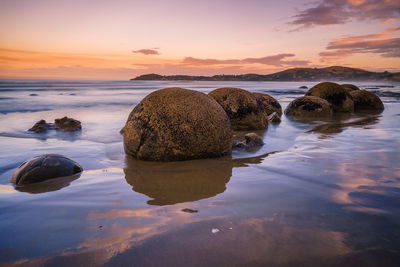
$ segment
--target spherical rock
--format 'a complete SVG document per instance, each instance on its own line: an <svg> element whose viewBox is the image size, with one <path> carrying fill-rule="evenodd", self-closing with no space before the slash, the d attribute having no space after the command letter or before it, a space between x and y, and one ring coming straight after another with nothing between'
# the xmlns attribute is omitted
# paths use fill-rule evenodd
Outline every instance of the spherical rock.
<svg viewBox="0 0 400 267"><path fill-rule="evenodd" d="M333 111L332 106L329 102L324 99L318 97L312 96L304 96L295 99L289 104L285 110L285 114L289 116L304 117L328 117L332 116Z"/></svg>
<svg viewBox="0 0 400 267"><path fill-rule="evenodd" d="M234 130L250 130L265 129L268 124L267 114L265 113L263 105L258 101L254 95L247 91L242 89L236 88L220 88L210 92L209 95L217 101L222 107L228 115L231 121Z"/></svg>
<svg viewBox="0 0 400 267"><path fill-rule="evenodd" d="M137 159L156 161L168 161L183 160L218 157L231 154L232 132L231 124L227 115L219 104L212 98L202 93L196 91L179 88L166 88L154 92L145 97L132 111L129 116L125 126L121 132L123 135L125 152Z"/></svg>
<svg viewBox="0 0 400 267"><path fill-rule="evenodd" d="M380 111L384 110L384 106L382 102L378 96L371 92L364 90L357 90L355 91L351 91L350 93L353 98L354 103L356 112L358 110L373 110Z"/></svg>
<svg viewBox="0 0 400 267"><path fill-rule="evenodd" d="M256 97L257 101L261 102L264 107L265 111L268 114L266 115L270 115L274 112L278 113L280 117L282 114L282 108L278 101L270 95L261 93L254 93L252 94Z"/></svg>
<svg viewBox="0 0 400 267"><path fill-rule="evenodd" d="M17 185L17 186L21 185L30 184L47 180L59 177L63 177L70 176L74 175L83 171L82 167L78 163L73 160L61 155L55 154L47 154L43 155L37 156L31 158L20 165L15 171L12 177L11 182Z"/></svg>
<svg viewBox="0 0 400 267"><path fill-rule="evenodd" d="M314 96L322 98L328 101L333 107L333 111L338 112L354 112L354 103L350 94L343 87L338 84L330 82L323 82L316 85L306 92L305 96Z"/></svg>
<svg viewBox="0 0 400 267"><path fill-rule="evenodd" d="M264 143L261 137L259 136L255 133L249 133L245 135L245 139L246 145L251 147L258 146L262 146Z"/></svg>
<svg viewBox="0 0 400 267"><path fill-rule="evenodd" d="M351 91L360 90L358 87L352 84L342 84L340 85L350 93Z"/></svg>

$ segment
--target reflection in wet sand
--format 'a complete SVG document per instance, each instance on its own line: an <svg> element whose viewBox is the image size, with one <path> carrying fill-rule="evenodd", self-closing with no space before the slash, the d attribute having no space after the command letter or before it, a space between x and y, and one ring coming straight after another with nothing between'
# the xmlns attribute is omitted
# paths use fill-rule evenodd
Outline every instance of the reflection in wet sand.
<svg viewBox="0 0 400 267"><path fill-rule="evenodd" d="M61 177L37 183L24 185L20 186L16 186L15 189L21 192L31 193L32 194L36 194L48 192L55 191L59 190L70 185L72 181L76 180L77 179L81 176L81 173L79 173L74 175L65 177Z"/></svg>
<svg viewBox="0 0 400 267"><path fill-rule="evenodd" d="M377 124L379 121L379 116L368 116L364 117L358 117L343 121L335 121L324 123L319 124L315 126L310 130L307 132L315 132L324 135L329 135L341 133L343 130L349 127L353 127L366 128L367 126L371 126Z"/></svg>
<svg viewBox="0 0 400 267"><path fill-rule="evenodd" d="M153 205L168 205L185 202L189 202L212 197L224 192L232 174L232 163L230 159L216 159L198 160L179 162L168 162L164 163L140 161L126 157L126 168L124 169L126 181L131 185L134 191L144 194L154 199L148 201L147 203Z"/></svg>

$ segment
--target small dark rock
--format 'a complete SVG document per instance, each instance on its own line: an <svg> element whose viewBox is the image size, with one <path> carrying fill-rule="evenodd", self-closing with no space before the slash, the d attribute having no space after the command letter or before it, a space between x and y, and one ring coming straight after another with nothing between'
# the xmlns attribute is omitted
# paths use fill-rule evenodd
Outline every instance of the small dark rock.
<svg viewBox="0 0 400 267"><path fill-rule="evenodd" d="M197 213L198 211L198 210L187 208L182 209L183 212L192 213Z"/></svg>
<svg viewBox="0 0 400 267"><path fill-rule="evenodd" d="M37 96L39 95L35 93L31 93L31 94L28 95L30 96Z"/></svg>
<svg viewBox="0 0 400 267"><path fill-rule="evenodd" d="M51 124L47 123L45 120L41 120L37 122L33 125L34 126L27 131L33 131L37 133L47 131L49 129L51 129Z"/></svg>
<svg viewBox="0 0 400 267"><path fill-rule="evenodd" d="M264 143L261 137L259 136L255 133L249 133L245 135L245 139L247 147L251 147L262 146Z"/></svg>
<svg viewBox="0 0 400 267"><path fill-rule="evenodd" d="M12 177L11 182L18 186L40 182L55 178L62 177L70 176L74 175L83 171L82 167L78 163L73 160L61 155L55 154L46 154L44 155L36 156L31 158L20 165L15 171Z"/></svg>
<svg viewBox="0 0 400 267"><path fill-rule="evenodd" d="M300 86L299 89L308 89L308 87L306 86Z"/></svg>
<svg viewBox="0 0 400 267"><path fill-rule="evenodd" d="M268 121L269 121L273 123L280 123L281 121L280 115L278 113L274 112L268 116Z"/></svg>
<svg viewBox="0 0 400 267"><path fill-rule="evenodd" d="M55 119L55 123L56 127L57 130L68 131L74 131L81 130L81 122L72 118L64 117L63 118L57 119Z"/></svg>

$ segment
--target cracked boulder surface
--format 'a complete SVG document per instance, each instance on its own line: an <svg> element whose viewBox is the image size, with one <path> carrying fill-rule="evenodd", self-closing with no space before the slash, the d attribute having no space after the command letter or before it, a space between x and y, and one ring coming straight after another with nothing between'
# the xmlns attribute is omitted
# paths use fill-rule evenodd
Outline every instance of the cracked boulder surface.
<svg viewBox="0 0 400 267"><path fill-rule="evenodd" d="M208 94L217 101L222 107L228 115L230 119L234 130L254 130L265 129L268 125L268 119L263 104L251 93L245 90L238 88L234 88L227 87L223 88L215 89Z"/></svg>
<svg viewBox="0 0 400 267"><path fill-rule="evenodd" d="M16 169L12 177L11 182L18 186L23 185L31 184L44 181L55 178L61 177L65 177L74 175L83 171L83 168L75 161L62 155L56 154L43 154L45 155L35 156L24 162Z"/></svg>
<svg viewBox="0 0 400 267"><path fill-rule="evenodd" d="M278 101L270 95L262 93L252 93L256 98L264 107L264 109L267 114L267 115L271 115L274 111L275 112L281 116L282 114L282 108Z"/></svg>
<svg viewBox="0 0 400 267"><path fill-rule="evenodd" d="M220 105L213 99L205 94L196 91L179 88L166 88L154 92L145 97L131 112L124 127L121 131L123 135L125 152L134 158L143 160L156 161L173 161L219 157L231 154L232 134L232 130L229 118Z"/></svg>
<svg viewBox="0 0 400 267"><path fill-rule="evenodd" d="M312 96L304 96L295 99L289 104L285 110L285 114L289 116L304 117L328 117L332 116L333 112L332 106L329 102L324 99L318 97Z"/></svg>
<svg viewBox="0 0 400 267"><path fill-rule="evenodd" d="M354 103L356 112L357 111L362 110L383 111L384 109L384 105L379 97L375 94L371 92L364 90L357 90L350 92L350 93L353 98Z"/></svg>
<svg viewBox="0 0 400 267"><path fill-rule="evenodd" d="M323 82L316 85L306 92L305 96L314 96L322 98L328 101L332 106L334 112L354 112L354 103L352 97L347 90L338 84L330 82Z"/></svg>

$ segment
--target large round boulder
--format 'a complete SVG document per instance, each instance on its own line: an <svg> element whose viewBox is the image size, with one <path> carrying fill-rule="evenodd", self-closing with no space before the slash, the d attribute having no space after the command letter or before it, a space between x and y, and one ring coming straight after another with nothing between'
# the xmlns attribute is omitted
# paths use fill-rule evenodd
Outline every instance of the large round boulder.
<svg viewBox="0 0 400 267"><path fill-rule="evenodd" d="M36 183L60 177L65 177L74 175L83 171L82 167L78 163L71 159L61 155L55 154L44 154L46 155L35 156L24 162L16 169L12 177L11 182L18 186Z"/></svg>
<svg viewBox="0 0 400 267"><path fill-rule="evenodd" d="M329 102L324 99L318 97L312 96L304 96L295 99L289 104L285 110L285 114L289 116L302 117L328 117L332 116L333 111L332 106Z"/></svg>
<svg viewBox="0 0 400 267"><path fill-rule="evenodd" d="M258 101L254 95L247 91L242 89L236 88L231 88L228 87L224 88L220 88L212 91L208 94L217 101L222 107L228 115L231 121L234 130L250 130L265 129L268 125L268 120L267 115L264 111L263 105Z"/></svg>
<svg viewBox="0 0 400 267"><path fill-rule="evenodd" d="M252 94L256 97L257 101L261 102L264 107L264 109L267 114L267 115L271 115L274 111L275 112L281 116L282 114L282 108L278 101L270 95L262 93L254 93Z"/></svg>
<svg viewBox="0 0 400 267"><path fill-rule="evenodd" d="M352 84L342 84L340 85L350 93L351 91L360 90L358 87Z"/></svg>
<svg viewBox="0 0 400 267"><path fill-rule="evenodd" d="M314 96L322 98L328 101L333 107L333 111L338 112L354 112L354 103L352 98L350 94L343 87L338 84L330 82L323 82L316 85L306 92L305 96Z"/></svg>
<svg viewBox="0 0 400 267"><path fill-rule="evenodd" d="M384 110L384 106L382 102L378 96L371 92L364 90L358 90L350 92L354 102L355 110L371 110L380 111Z"/></svg>
<svg viewBox="0 0 400 267"><path fill-rule="evenodd" d="M166 88L154 92L145 97L131 112L124 127L121 132L123 135L125 152L137 159L156 161L171 161L218 157L231 154L232 132L231 125L228 116L219 104L212 98L200 92L179 88Z"/></svg>

